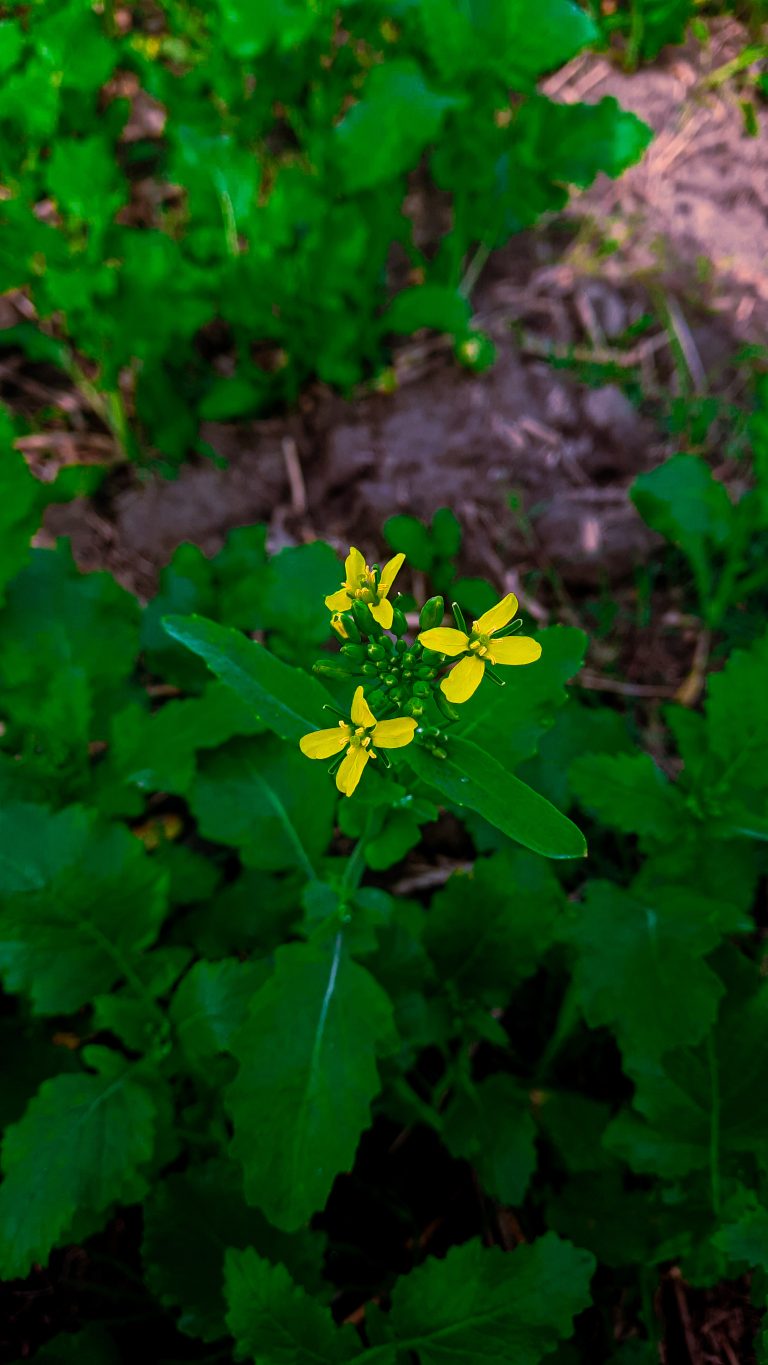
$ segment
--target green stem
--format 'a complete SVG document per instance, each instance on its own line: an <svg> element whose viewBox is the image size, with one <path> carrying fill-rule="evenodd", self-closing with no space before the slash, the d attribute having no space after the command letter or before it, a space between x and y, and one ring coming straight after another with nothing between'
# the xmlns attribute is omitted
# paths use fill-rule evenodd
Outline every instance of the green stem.
<svg viewBox="0 0 768 1365"><path fill-rule="evenodd" d="M364 858L366 846L378 830L380 819L379 812L374 808L368 811L365 827L348 859L340 887L340 907L342 911L348 906L361 881L365 868L365 862Z"/></svg>

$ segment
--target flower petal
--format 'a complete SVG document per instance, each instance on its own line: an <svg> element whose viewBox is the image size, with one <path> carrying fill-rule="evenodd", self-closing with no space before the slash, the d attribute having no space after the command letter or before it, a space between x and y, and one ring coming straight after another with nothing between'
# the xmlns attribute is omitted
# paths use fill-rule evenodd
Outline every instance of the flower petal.
<svg viewBox="0 0 768 1365"><path fill-rule="evenodd" d="M510 637L491 641L491 655L493 663L503 665L522 665L534 662L540 658L542 651L541 645L533 638L512 636Z"/></svg>
<svg viewBox="0 0 768 1365"><path fill-rule="evenodd" d="M385 597L377 604L369 604L369 610L376 621L385 629L391 629L394 614L392 605Z"/></svg>
<svg viewBox="0 0 768 1365"><path fill-rule="evenodd" d="M436 627L423 632L418 635L418 640L425 648L442 653L449 657L455 657L463 653L467 650L469 643L467 635L456 629L448 627Z"/></svg>
<svg viewBox="0 0 768 1365"><path fill-rule="evenodd" d="M336 775L336 786L341 793L347 796L351 796L359 782L366 764L370 756L370 751L359 746L354 746L349 749L342 762Z"/></svg>
<svg viewBox="0 0 768 1365"><path fill-rule="evenodd" d="M351 718L354 725L368 728L374 726L376 722L375 718L371 711L365 698L362 684L356 688L352 702L351 709Z"/></svg>
<svg viewBox="0 0 768 1365"><path fill-rule="evenodd" d="M440 685L442 691L448 700L453 703L461 703L469 699L482 681L485 664L474 654L464 657L459 662L443 680Z"/></svg>
<svg viewBox="0 0 768 1365"><path fill-rule="evenodd" d="M380 597L386 597L391 589L394 580L401 567L405 560L405 555L401 553L393 557L384 567L381 574L378 592Z"/></svg>
<svg viewBox="0 0 768 1365"><path fill-rule="evenodd" d="M348 726L338 725L332 728L320 730L303 736L300 741L300 749L309 759L322 759L330 757L340 752L349 741L350 730Z"/></svg>
<svg viewBox="0 0 768 1365"><path fill-rule="evenodd" d="M326 607L335 612L341 612L348 609L351 605L351 599L345 587L324 598Z"/></svg>
<svg viewBox="0 0 768 1365"><path fill-rule="evenodd" d="M355 589L358 585L359 578L366 573L367 567L366 562L361 552L352 546L345 561L345 581L348 587Z"/></svg>
<svg viewBox="0 0 768 1365"><path fill-rule="evenodd" d="M474 624L475 630L481 634L490 635L494 632L501 629L512 621L517 611L518 601L514 594L509 593L501 601L482 615Z"/></svg>
<svg viewBox="0 0 768 1365"><path fill-rule="evenodd" d="M403 747L412 741L417 723L414 718L401 717L378 722L373 732L372 738L374 746L385 748L398 748Z"/></svg>

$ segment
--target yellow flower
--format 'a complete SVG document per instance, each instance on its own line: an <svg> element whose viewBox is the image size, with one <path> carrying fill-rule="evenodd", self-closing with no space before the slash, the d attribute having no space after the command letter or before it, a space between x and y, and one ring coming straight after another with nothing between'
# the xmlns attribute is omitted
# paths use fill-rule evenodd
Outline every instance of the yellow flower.
<svg viewBox="0 0 768 1365"><path fill-rule="evenodd" d="M325 605L335 614L349 609L355 599L366 603L374 619L385 629L390 629L393 619L393 607L387 599L395 578L405 559L404 553L398 554L385 565L379 576L370 569L360 551L352 547L345 561L345 580L341 589L325 598Z"/></svg>
<svg viewBox="0 0 768 1365"><path fill-rule="evenodd" d="M336 786L344 795L351 796L358 784L368 760L377 757L375 748L401 748L412 741L417 722L412 718L402 717L377 722L365 699L362 686L357 686L351 708L351 723L341 720L337 726L308 734L300 740L301 751L310 759L326 759L338 754L347 746L347 751L336 774Z"/></svg>
<svg viewBox="0 0 768 1365"><path fill-rule="evenodd" d="M530 637L493 638L496 632L502 631L514 618L518 605L516 597L510 593L473 623L469 636L459 629L438 627L421 633L417 638L424 647L451 657L464 656L439 685L449 702L460 703L469 699L481 683L486 665L524 665L535 661L541 656L541 646Z"/></svg>

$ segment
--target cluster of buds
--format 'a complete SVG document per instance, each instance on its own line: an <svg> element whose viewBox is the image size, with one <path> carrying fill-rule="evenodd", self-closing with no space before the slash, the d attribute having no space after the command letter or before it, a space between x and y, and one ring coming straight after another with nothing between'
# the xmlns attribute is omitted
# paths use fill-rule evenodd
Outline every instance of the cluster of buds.
<svg viewBox="0 0 768 1365"><path fill-rule="evenodd" d="M340 791L351 796L368 761L377 757L380 749L401 747L412 740L417 730L426 737L430 729L429 709L434 707L449 721L460 718L456 706L470 699L485 677L503 687L495 667L533 663L541 654L541 646L533 639L513 635L522 623L515 615L518 600L509 593L468 627L458 603L451 604L455 626L443 627L445 605L442 596L431 597L420 610L416 638L407 642L408 621L397 600L390 602L390 592L405 556L397 555L382 568L368 565L359 551L352 547L345 562L345 579L341 588L324 599L331 613L330 626L342 643L337 658L317 661L313 671L328 678L358 680L349 716L342 711L338 726L303 737L300 748L309 758L334 758L333 770Z"/></svg>
<svg viewBox="0 0 768 1365"><path fill-rule="evenodd" d="M385 632L362 601L354 600L349 609L332 617L331 627L343 642L336 660L319 660L313 671L321 675L336 678L357 678L370 680L363 683L369 703L376 713L388 714L394 710L421 720L428 698L432 695L445 717L456 720L458 713L437 686L439 674L445 663L445 656L440 652L427 648L417 639L410 643L404 638L408 630L407 618L399 608L394 607L390 633ZM445 610L443 597L433 597L422 608L419 618L420 631L436 627L443 619Z"/></svg>

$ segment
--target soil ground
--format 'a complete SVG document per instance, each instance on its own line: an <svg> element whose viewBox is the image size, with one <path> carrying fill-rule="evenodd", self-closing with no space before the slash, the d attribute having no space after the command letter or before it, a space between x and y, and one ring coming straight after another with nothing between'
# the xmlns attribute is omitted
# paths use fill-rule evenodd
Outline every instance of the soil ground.
<svg viewBox="0 0 768 1365"><path fill-rule="evenodd" d="M674 49L653 66L628 75L598 56L578 59L549 82L555 98L595 100L610 93L650 122L658 135L644 161L618 182L603 180L571 202L567 215L517 239L489 260L475 290L476 326L489 333L498 349L495 366L480 375L461 370L442 337L418 336L395 355L396 388L344 400L318 387L305 393L297 412L265 421L209 426L202 434L222 461L193 460L172 480L116 464L95 498L50 508L42 539L68 534L83 569L107 568L143 598L152 593L158 572L181 542L193 541L212 554L234 526L267 521L273 547L322 535L345 550L350 542L379 555L381 521L399 510L427 517L439 506L452 506L465 531L462 571L485 573L500 589L515 590L535 617L578 618L586 603L632 594L636 573L653 562L657 546L627 497L632 479L679 447L674 417L714 395L719 405L703 442L710 454L734 438L732 414L747 403L748 369L737 359L740 346L764 342L768 320L768 165L765 139L746 136L739 89L718 75L746 41L736 25L715 25L709 45ZM620 650L618 692L654 700L670 696L689 671L699 635L673 594L667 594L648 629L593 647L585 685L611 688L610 671ZM662 1294L668 1333L666 1365L748 1363L749 1308L743 1288L728 1286L715 1296L696 1293L670 1278ZM27 442L28 455L38 462L109 451L109 439L87 419L73 432ZM37 377L12 359L1 368L7 400L29 411L49 399Z"/></svg>

